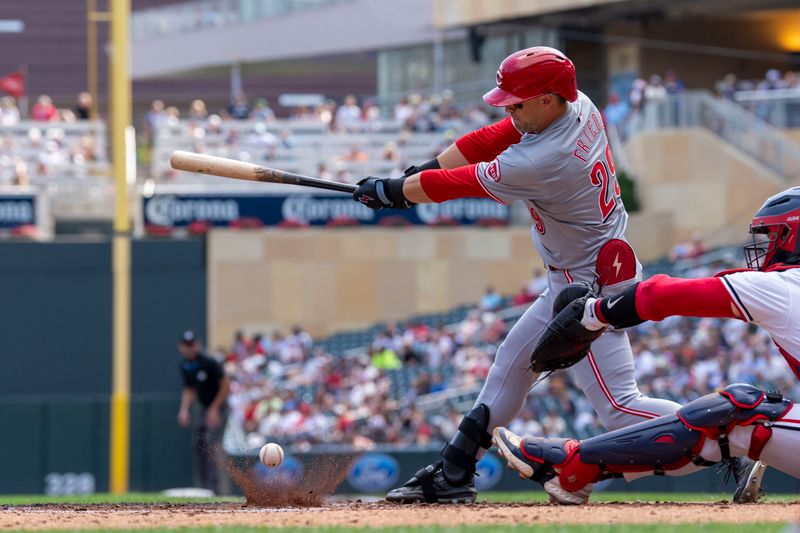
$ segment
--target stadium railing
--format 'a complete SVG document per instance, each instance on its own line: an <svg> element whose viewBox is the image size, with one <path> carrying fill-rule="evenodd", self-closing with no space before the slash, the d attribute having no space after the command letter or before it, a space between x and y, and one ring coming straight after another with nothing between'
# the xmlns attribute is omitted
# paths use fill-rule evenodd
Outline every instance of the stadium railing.
<svg viewBox="0 0 800 533"><path fill-rule="evenodd" d="M661 101L648 101L640 112L632 117L630 125L633 132L670 128L702 128L711 132L789 181L800 177L800 152L796 142L781 130L734 102L717 98L706 90L693 90L671 96Z"/></svg>
<svg viewBox="0 0 800 533"><path fill-rule="evenodd" d="M777 90L757 90L739 91L733 94L733 99L745 108L778 128L800 128L800 89L779 89Z"/></svg>

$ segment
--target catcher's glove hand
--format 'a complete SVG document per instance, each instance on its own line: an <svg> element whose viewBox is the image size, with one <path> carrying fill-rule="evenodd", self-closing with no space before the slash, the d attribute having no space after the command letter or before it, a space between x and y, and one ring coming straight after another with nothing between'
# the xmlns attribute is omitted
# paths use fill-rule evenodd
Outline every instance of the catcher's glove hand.
<svg viewBox="0 0 800 533"><path fill-rule="evenodd" d="M591 344L603 333L604 329L593 331L586 329L581 323L586 302L589 298L596 297L590 288L584 295L574 299L559 311L546 327L531 355L531 370L538 373L571 367L583 359L588 354Z"/></svg>

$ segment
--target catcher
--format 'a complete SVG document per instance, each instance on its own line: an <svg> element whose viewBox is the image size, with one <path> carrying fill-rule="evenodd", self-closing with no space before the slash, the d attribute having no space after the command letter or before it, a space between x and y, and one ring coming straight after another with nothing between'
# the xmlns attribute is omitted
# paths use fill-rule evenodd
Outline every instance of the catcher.
<svg viewBox="0 0 800 533"><path fill-rule="evenodd" d="M532 367L541 372L571 366L590 353L590 343L608 327L621 328L673 316L734 318L756 324L768 331L794 374L800 379L800 311L797 307L800 297L800 186L770 197L757 212L749 227L754 242L744 247L748 269L719 272L714 278L680 279L659 274L612 297L595 298L589 289L574 287L562 294L566 300L580 290L583 294L562 308L550 324L532 354ZM571 439L520 437L501 427L494 429L494 441L510 466L529 478L541 481L557 477L565 490L580 492L596 481L610 477L670 473L677 476L688 472L686 467L743 455L800 478L800 464L795 456L800 448L800 408L777 392L765 392L748 384L736 384L688 403L674 415L664 416L579 442ZM758 486L765 467L752 471L745 491Z"/></svg>

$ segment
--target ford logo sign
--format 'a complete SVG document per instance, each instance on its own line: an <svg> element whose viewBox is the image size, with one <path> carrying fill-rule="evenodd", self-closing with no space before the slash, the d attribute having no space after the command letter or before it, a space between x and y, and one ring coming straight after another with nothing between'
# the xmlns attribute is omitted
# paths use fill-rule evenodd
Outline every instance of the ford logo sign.
<svg viewBox="0 0 800 533"><path fill-rule="evenodd" d="M369 493L382 492L388 489L397 483L399 476L399 463L392 457L385 454L367 454L359 459L352 468L348 477L349 484L356 490Z"/></svg>
<svg viewBox="0 0 800 533"><path fill-rule="evenodd" d="M475 478L475 486L478 491L482 491L487 490L493 487L500 481L503 472L500 460L494 455L490 453L486 453L476 466L477 475Z"/></svg>
<svg viewBox="0 0 800 533"><path fill-rule="evenodd" d="M303 472L303 467L301 463L292 457L286 456L280 466L272 468L267 467L258 460L256 460L253 470L255 476L258 480L266 483L283 482L287 482L296 483L302 480Z"/></svg>

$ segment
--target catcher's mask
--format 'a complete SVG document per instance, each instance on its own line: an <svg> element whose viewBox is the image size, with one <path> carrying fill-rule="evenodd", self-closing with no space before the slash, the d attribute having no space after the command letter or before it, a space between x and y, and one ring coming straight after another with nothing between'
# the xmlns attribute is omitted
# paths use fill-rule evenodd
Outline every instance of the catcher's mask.
<svg viewBox="0 0 800 533"><path fill-rule="evenodd" d="M750 233L752 237L752 243L744 246L744 250L748 268L755 270L764 270L775 265L800 263L800 241L797 236L800 231L800 187L794 187L771 197L766 201L755 215L750 225Z"/></svg>

